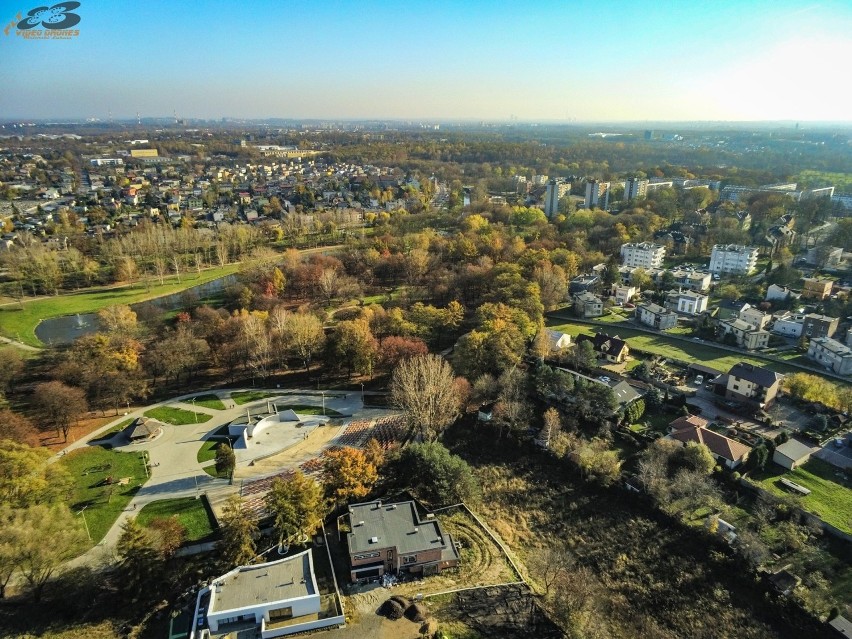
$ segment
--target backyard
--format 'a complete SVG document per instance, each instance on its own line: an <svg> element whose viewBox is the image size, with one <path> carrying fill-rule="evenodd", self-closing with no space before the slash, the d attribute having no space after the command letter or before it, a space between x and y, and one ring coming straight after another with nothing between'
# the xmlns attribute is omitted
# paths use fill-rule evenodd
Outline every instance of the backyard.
<svg viewBox="0 0 852 639"><path fill-rule="evenodd" d="M62 458L59 463L68 470L73 481L72 495L69 503L73 512L77 513L84 509L84 515L93 545L99 543L122 511L126 508L132 497L148 478L142 454L117 452L98 447L90 447L72 452Z"/></svg>
<svg viewBox="0 0 852 639"><path fill-rule="evenodd" d="M847 533L852 533L852 492L849 481L843 471L819 459L811 458L807 463L790 472L775 463L770 463L765 471L750 474L750 479L761 487L778 496L787 496L793 493L782 486L779 479L783 477L803 486L811 491L809 495L798 497L803 508L818 516L828 523Z"/></svg>
<svg viewBox="0 0 852 639"><path fill-rule="evenodd" d="M239 264L230 264L223 267L217 267L206 270L199 274L185 274L179 278L173 276L166 278L164 284L152 283L147 287L140 283L89 289L79 292L24 301L23 305L11 304L0 308L0 333L29 345L39 347L44 345L35 336L35 328L41 320L66 315L82 314L96 312L107 306L136 303L179 292L188 288L202 284L236 272L239 268Z"/></svg>
<svg viewBox="0 0 852 639"><path fill-rule="evenodd" d="M145 505L140 511L137 517L137 522L143 526L148 527L154 519L176 516L186 530L186 541L195 542L206 540L215 533L215 523L203 500L192 497L184 498L158 500Z"/></svg>

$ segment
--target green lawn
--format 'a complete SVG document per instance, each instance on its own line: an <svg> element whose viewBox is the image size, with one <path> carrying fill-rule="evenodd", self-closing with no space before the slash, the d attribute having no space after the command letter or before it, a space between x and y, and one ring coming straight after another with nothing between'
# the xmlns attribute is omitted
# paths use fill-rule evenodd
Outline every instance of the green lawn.
<svg viewBox="0 0 852 639"><path fill-rule="evenodd" d="M323 415L323 411L322 406L304 405L291 405L277 406L278 411L292 410L301 415ZM331 417L341 417L342 414L326 407L324 415Z"/></svg>
<svg viewBox="0 0 852 639"><path fill-rule="evenodd" d="M0 307L0 334L33 346L44 346L35 336L35 326L43 319L65 315L95 312L107 306L135 303L178 292L236 272L239 268L239 264L231 264L224 267L218 267L203 271L200 275L196 273L187 273L181 276L179 283L175 275L165 279L164 284L152 283L148 290L142 283L137 283L132 286L100 287L78 292L23 302L23 309L17 304Z"/></svg>
<svg viewBox="0 0 852 639"><path fill-rule="evenodd" d="M92 539L93 545L99 543L142 484L148 479L141 453L126 453L109 450L99 447L89 447L84 449L74 451L65 456L58 462L68 470L74 482L73 492L70 501L71 510L76 513L85 507L85 517ZM118 482L126 477L130 479L124 486L113 483L108 484L107 481Z"/></svg>
<svg viewBox="0 0 852 639"><path fill-rule="evenodd" d="M228 441L229 438L225 437L217 437L214 439L212 438L205 441L197 454L197 461L202 464L211 461L215 459L217 447L224 442ZM230 438L232 445L235 438Z"/></svg>
<svg viewBox="0 0 852 639"><path fill-rule="evenodd" d="M212 520L202 500L191 497L187 498L168 499L151 502L142 508L137 517L137 522L146 527L156 518L168 518L172 516L177 516L181 524L187 529L187 541L196 542L212 536L215 524Z"/></svg>
<svg viewBox="0 0 852 639"><path fill-rule="evenodd" d="M217 396L213 394L204 394L185 401L199 406L217 410L224 410L225 406L221 399Z"/></svg>
<svg viewBox="0 0 852 639"><path fill-rule="evenodd" d="M280 395L280 393L276 393L265 391L237 391L231 393L231 398L237 405L241 405L274 396Z"/></svg>
<svg viewBox="0 0 852 639"><path fill-rule="evenodd" d="M618 325L611 328L609 334L616 334L626 340L631 349L688 363L700 363L725 372L737 363L743 361L784 373L802 372L792 367L743 354L735 353L714 347L706 342L690 342L670 338L662 334L650 334ZM595 334L595 328L605 329L601 327L571 323L563 323L558 319L550 319L547 327L577 336L579 334Z"/></svg>
<svg viewBox="0 0 852 639"><path fill-rule="evenodd" d="M165 406L150 409L144 413L147 416L165 423L176 425L203 423L211 419L212 416L204 413L191 411L175 407Z"/></svg>
<svg viewBox="0 0 852 639"><path fill-rule="evenodd" d="M822 519L847 533L852 533L852 490L845 485L842 476L838 476L839 470L824 461L812 458L805 464L790 472L771 462L763 473L750 475L750 479L772 493L780 496L794 494L781 486L778 480L783 477L799 484L812 491L809 495L800 497L802 506Z"/></svg>

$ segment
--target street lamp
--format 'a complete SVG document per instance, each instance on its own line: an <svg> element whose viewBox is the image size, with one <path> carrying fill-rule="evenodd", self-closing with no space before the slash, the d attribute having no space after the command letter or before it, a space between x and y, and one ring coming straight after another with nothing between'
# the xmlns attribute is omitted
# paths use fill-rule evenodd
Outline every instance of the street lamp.
<svg viewBox="0 0 852 639"><path fill-rule="evenodd" d="M325 408L325 393L324 390L321 394L322 398L322 407L323 415L324 417L326 413Z"/></svg>
<svg viewBox="0 0 852 639"><path fill-rule="evenodd" d="M198 423L198 419L196 409L196 399L194 396L192 399L193 410L196 426Z"/></svg>
<svg viewBox="0 0 852 639"><path fill-rule="evenodd" d="M93 541L88 527L84 512L88 505L86 505L80 510L79 514L81 514L84 524L85 529L87 534L87 536L90 542Z"/></svg>
<svg viewBox="0 0 852 639"><path fill-rule="evenodd" d="M364 382L360 383L361 389L361 394L362 406L364 403Z"/></svg>

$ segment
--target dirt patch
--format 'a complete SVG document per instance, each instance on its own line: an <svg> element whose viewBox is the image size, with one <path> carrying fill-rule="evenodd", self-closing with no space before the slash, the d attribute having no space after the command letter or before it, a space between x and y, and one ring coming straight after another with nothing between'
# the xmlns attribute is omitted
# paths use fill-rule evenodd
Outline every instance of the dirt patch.
<svg viewBox="0 0 852 639"><path fill-rule="evenodd" d="M440 627L453 626L460 623L485 637L497 639L525 639L532 636L541 639L561 639L564 635L560 628L554 624L540 607L536 598L524 584L484 588L460 592L436 602L427 601Z"/></svg>
<svg viewBox="0 0 852 639"><path fill-rule="evenodd" d="M54 452L61 450L73 443L85 438L93 432L103 427L107 424L121 418L121 415L109 415L105 417L97 416L81 419L76 423L72 425L69 431L67 441L64 438L61 431L50 430L40 433L38 438L40 445ZM133 406L130 411L136 410Z"/></svg>

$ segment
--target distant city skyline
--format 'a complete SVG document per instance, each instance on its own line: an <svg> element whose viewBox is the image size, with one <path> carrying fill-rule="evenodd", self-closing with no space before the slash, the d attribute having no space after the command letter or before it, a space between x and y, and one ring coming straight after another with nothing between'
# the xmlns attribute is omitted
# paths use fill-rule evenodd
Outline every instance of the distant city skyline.
<svg viewBox="0 0 852 639"><path fill-rule="evenodd" d="M0 36L0 119L126 119L140 117L341 119L578 121L583 122L678 121L849 121L852 4L846 2L732 1L681 3L606 1L509 3L505 2L254 2L244 6L225 2L188 3L79 0L79 37L60 41L24 39L13 30ZM39 3L32 0L0 0L0 30Z"/></svg>

